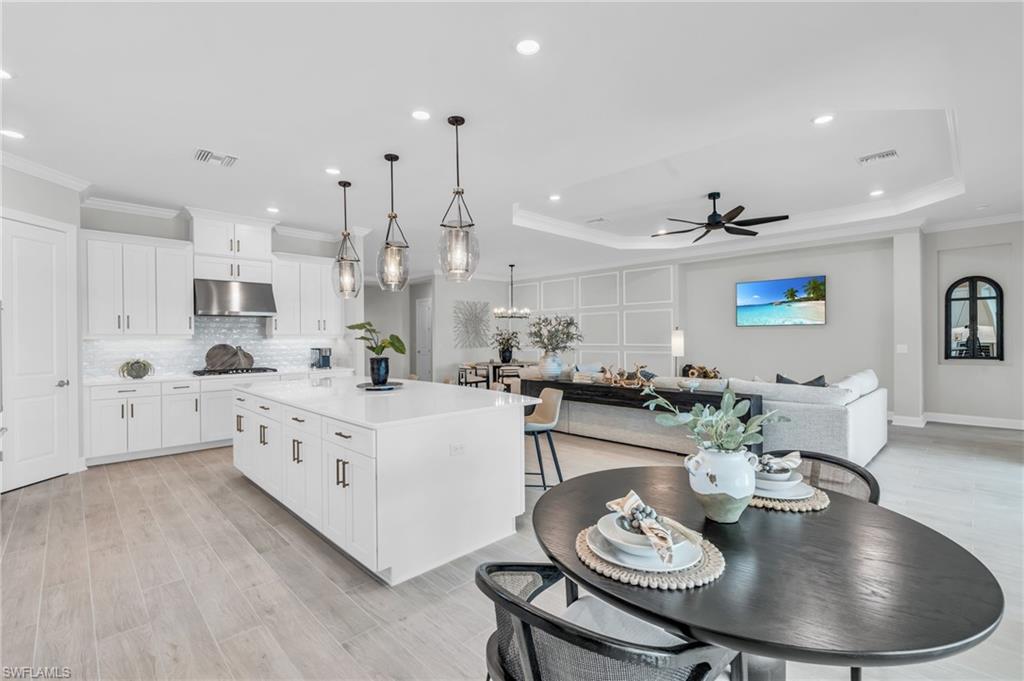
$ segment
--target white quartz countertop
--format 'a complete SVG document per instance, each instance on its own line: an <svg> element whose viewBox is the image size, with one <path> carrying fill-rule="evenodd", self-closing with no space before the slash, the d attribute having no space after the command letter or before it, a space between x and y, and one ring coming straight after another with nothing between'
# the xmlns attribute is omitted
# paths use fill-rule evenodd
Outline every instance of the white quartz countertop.
<svg viewBox="0 0 1024 681"><path fill-rule="evenodd" d="M489 390L414 380L401 380L402 387L390 392L370 392L357 388L357 384L370 381L366 376L317 378L305 381L298 380L276 383L252 384L235 390L324 416L374 428L449 415L510 406L523 407L539 404L541 400L532 397Z"/></svg>
<svg viewBox="0 0 1024 681"><path fill-rule="evenodd" d="M247 374L230 374L197 376L191 373L180 374L176 373L155 373L140 379L125 378L118 375L92 376L83 378L83 385L87 387L128 384L157 383L201 380L206 381L249 380L270 379L289 380L311 376L329 376L336 373L341 374L352 372L350 367L336 367L329 369L312 369L308 367L298 367L296 368L282 368L275 372Z"/></svg>

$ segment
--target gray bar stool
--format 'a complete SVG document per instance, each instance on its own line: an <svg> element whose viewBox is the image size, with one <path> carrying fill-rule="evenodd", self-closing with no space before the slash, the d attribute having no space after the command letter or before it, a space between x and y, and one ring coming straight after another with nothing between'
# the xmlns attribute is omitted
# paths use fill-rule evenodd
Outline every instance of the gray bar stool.
<svg viewBox="0 0 1024 681"><path fill-rule="evenodd" d="M526 487L548 489L545 476L539 439L541 433L546 435L559 482L564 481L551 433L558 421L563 391L551 388L544 388L539 396L542 402L534 408L534 412L525 418L525 433L533 436L535 445L539 469L539 473L526 472L527 475L539 475L541 479L541 485L526 485Z"/></svg>

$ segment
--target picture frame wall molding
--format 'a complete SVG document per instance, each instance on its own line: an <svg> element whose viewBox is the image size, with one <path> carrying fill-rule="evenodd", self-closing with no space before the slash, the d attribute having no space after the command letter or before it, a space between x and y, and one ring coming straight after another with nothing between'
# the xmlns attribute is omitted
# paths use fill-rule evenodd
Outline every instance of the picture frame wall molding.
<svg viewBox="0 0 1024 681"><path fill-rule="evenodd" d="M622 345L626 346L653 347L671 347L671 332L674 321L674 312L672 308L645 308L643 309L631 309L623 310L622 317L623 334L622 339ZM654 326L664 329L665 342L644 342L640 340L634 340L630 336L631 319L641 315L652 316L663 316L663 323L655 323Z"/></svg>
<svg viewBox="0 0 1024 681"><path fill-rule="evenodd" d="M674 303L675 298L674 285L675 280L674 265L669 264L642 268L622 269L622 305L628 305L669 304ZM659 273L665 272L662 295L661 297L655 296L649 299L630 299L630 274L635 275L639 273ZM638 285L643 285L646 281L634 276L634 281L638 281ZM656 280L654 288L661 288ZM651 288L649 285L643 288Z"/></svg>
<svg viewBox="0 0 1024 681"><path fill-rule="evenodd" d="M581 309L588 309L608 307L618 307L621 301L620 282L620 277L618 271L582 275L578 277L579 303L578 307ZM614 301L586 304L585 285L585 281L605 279L613 278L614 282L612 289L615 295Z"/></svg>
<svg viewBox="0 0 1024 681"><path fill-rule="evenodd" d="M541 301L540 309L545 312L574 311L577 307L576 285L577 279L574 277L546 280L540 282ZM556 290L556 285L563 285L560 291ZM560 292L563 297L557 298ZM568 284L568 289L565 288L564 284ZM568 296L564 297L567 289Z"/></svg>
<svg viewBox="0 0 1024 681"><path fill-rule="evenodd" d="M585 311L578 314L580 330L585 339L578 344L581 346L619 346L622 342L622 323L620 319L619 311L617 310L593 311ZM592 333L588 338L588 332L585 327L584 318L596 318L594 317L614 318L615 338L614 340L603 338L594 341Z"/></svg>

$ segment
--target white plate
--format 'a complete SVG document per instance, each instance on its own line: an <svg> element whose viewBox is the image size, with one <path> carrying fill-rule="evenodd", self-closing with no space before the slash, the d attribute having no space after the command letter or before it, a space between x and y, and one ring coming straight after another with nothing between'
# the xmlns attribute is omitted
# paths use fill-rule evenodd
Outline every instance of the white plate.
<svg viewBox="0 0 1024 681"><path fill-rule="evenodd" d="M791 471L786 478L780 479L767 479L761 478L758 472L755 484L758 489L769 490L784 490L794 487L803 481L803 476L799 472Z"/></svg>
<svg viewBox="0 0 1024 681"><path fill-rule="evenodd" d="M703 549L686 541L673 549L673 560L671 564L664 564L653 551L647 556L629 554L618 550L609 542L605 538L596 526L590 528L587 534L587 543L591 550L598 556L609 562L628 568L649 572L668 572L685 569L698 563L703 556Z"/></svg>
<svg viewBox="0 0 1024 681"><path fill-rule="evenodd" d="M656 552L649 540L645 535L627 530L617 523L618 513L613 512L601 517L597 524L598 531L612 546L622 552L645 557L656 556ZM674 549L687 541L681 534L673 531L669 528L672 538Z"/></svg>
<svg viewBox="0 0 1024 681"><path fill-rule="evenodd" d="M814 489L805 483L800 483L789 489L779 490L767 490L759 487L755 489L755 495L764 498L780 500L800 500L810 498L814 493Z"/></svg>
<svg viewBox="0 0 1024 681"><path fill-rule="evenodd" d="M762 480L780 480L782 481L787 480L793 471L791 470L787 470L782 472L778 472L758 471L756 474L757 479Z"/></svg>

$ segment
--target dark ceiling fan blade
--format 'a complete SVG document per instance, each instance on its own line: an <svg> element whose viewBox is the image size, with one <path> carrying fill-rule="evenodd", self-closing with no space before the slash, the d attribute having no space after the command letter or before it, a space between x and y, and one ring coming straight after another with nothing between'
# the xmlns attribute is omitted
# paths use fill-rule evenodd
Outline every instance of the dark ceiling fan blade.
<svg viewBox="0 0 1024 681"><path fill-rule="evenodd" d="M786 220L790 217L787 215L782 216L777 216L731 221L726 221L738 226L753 226L778 221Z"/></svg>
<svg viewBox="0 0 1024 681"><path fill-rule="evenodd" d="M732 209L722 216L722 222L731 222L741 214L744 210L744 206L740 205Z"/></svg>
<svg viewBox="0 0 1024 681"><path fill-rule="evenodd" d="M706 229L704 233L697 237L692 243L696 243L711 233L711 229Z"/></svg>
<svg viewBox="0 0 1024 681"><path fill-rule="evenodd" d="M702 226L707 223L697 222L681 219L669 217L666 220Z"/></svg>
<svg viewBox="0 0 1024 681"><path fill-rule="evenodd" d="M757 236L758 232L728 225L723 228L727 233L735 235L750 236Z"/></svg>

